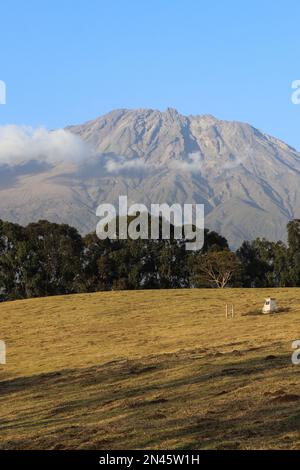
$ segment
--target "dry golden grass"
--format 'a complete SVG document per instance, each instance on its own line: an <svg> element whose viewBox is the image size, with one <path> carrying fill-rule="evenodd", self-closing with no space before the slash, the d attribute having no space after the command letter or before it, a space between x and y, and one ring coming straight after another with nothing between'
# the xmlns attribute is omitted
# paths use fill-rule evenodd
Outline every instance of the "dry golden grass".
<svg viewBox="0 0 300 470"><path fill-rule="evenodd" d="M300 289L226 289L222 290L188 290L113 292L46 298L0 304L0 338L7 343L7 366L0 366L0 449L134 449L237 449L300 448L300 367L291 364L291 342L300 338ZM273 315L258 315L265 297L272 295L277 298L281 312ZM225 319L225 303L235 303L235 319Z"/></svg>

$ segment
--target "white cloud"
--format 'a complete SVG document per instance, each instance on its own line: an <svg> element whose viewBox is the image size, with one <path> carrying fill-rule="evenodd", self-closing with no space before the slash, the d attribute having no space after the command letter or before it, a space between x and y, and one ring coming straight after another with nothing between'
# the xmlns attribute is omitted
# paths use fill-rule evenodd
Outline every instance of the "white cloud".
<svg viewBox="0 0 300 470"><path fill-rule="evenodd" d="M0 164L5 164L11 166L33 160L50 163L65 162L73 162L77 163L93 155L91 148L78 137L69 132L62 129L53 131L49 131L43 128L34 129L30 127L10 125L6 126L0 126Z"/></svg>
<svg viewBox="0 0 300 470"><path fill-rule="evenodd" d="M174 169L183 171L196 172L200 172L203 159L201 153L199 152L189 153L187 160L181 160L173 161L170 166Z"/></svg>
<svg viewBox="0 0 300 470"><path fill-rule="evenodd" d="M144 161L134 158L136 159L126 159L123 157L117 157L119 158L110 159L107 161L105 166L106 170L110 173L138 173L142 171L148 167L148 166Z"/></svg>

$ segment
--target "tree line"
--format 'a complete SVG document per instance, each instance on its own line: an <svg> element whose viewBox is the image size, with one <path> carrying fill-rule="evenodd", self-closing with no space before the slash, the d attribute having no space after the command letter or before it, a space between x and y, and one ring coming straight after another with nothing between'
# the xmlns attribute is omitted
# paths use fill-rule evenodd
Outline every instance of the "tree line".
<svg viewBox="0 0 300 470"><path fill-rule="evenodd" d="M205 230L205 240L203 248L196 252L186 251L184 241L158 239L160 240L100 240L94 232L82 237L75 228L65 224L55 224L44 220L24 226L0 220L0 301L74 293L92 292L106 290L179 288L184 287L283 287L300 286L300 220L293 220L287 225L288 243L274 242L259 238L252 241L244 241L236 253L230 250L226 239L214 231Z"/></svg>

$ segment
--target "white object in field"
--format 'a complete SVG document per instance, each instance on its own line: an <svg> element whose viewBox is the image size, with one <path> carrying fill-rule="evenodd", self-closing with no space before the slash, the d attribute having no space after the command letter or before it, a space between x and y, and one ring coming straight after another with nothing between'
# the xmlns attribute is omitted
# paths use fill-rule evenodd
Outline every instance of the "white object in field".
<svg viewBox="0 0 300 470"><path fill-rule="evenodd" d="M276 312L277 310L277 308L276 299L272 298L266 298L265 301L264 305L262 309L262 313L269 313Z"/></svg>

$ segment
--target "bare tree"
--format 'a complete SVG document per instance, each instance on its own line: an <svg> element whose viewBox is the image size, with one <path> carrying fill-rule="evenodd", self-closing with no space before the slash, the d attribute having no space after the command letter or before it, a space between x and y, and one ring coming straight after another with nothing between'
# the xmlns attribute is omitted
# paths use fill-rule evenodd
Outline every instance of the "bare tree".
<svg viewBox="0 0 300 470"><path fill-rule="evenodd" d="M200 259L199 271L207 282L211 285L220 288L224 288L229 282L232 278L232 276L238 272L240 268L240 263L236 255L228 250L223 250L221 251L213 251L203 254Z"/></svg>

